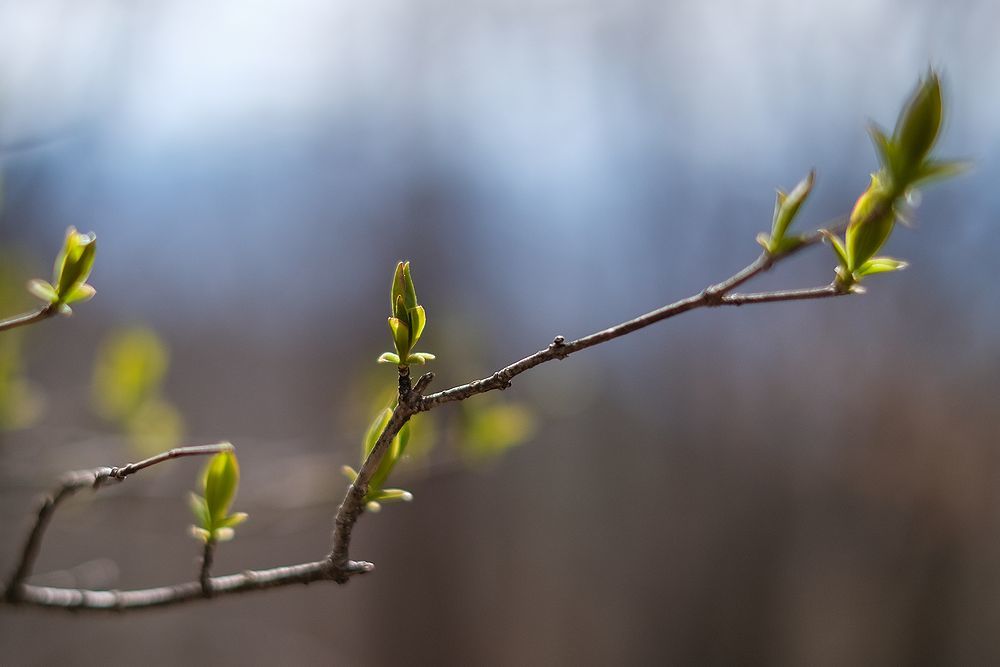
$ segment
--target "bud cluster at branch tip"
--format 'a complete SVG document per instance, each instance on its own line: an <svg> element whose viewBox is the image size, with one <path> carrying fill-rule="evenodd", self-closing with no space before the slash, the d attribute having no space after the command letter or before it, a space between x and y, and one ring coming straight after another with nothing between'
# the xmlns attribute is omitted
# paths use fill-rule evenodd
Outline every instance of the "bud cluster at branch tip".
<svg viewBox="0 0 1000 667"><path fill-rule="evenodd" d="M880 162L880 169L872 174L868 188L859 197L850 215L845 237L843 241L830 231L823 231L833 248L837 258L836 283L841 290L859 292L864 290L858 283L864 276L900 270L908 265L905 261L877 255L906 211L908 196L918 185L956 175L968 168L964 162L937 160L929 157L940 132L943 115L943 106L940 79L936 72L931 71L920 81L901 111L891 137L874 124L869 131Z"/></svg>
<svg viewBox="0 0 1000 667"><path fill-rule="evenodd" d="M426 314L424 308L419 305L410 272L409 262L399 262L396 268L391 290L390 311L388 322L391 331L396 352L384 352L378 359L378 363L391 363L403 367L413 364L423 364L435 358L433 354L412 351L422 335L426 322Z"/></svg>
<svg viewBox="0 0 1000 667"><path fill-rule="evenodd" d="M89 300L96 292L93 286L87 283L94 261L96 249L96 235L92 232L84 234L78 232L72 225L67 231L64 244L55 261L52 283L39 279L30 280L27 287L30 293L55 308L62 314L72 314L70 304Z"/></svg>

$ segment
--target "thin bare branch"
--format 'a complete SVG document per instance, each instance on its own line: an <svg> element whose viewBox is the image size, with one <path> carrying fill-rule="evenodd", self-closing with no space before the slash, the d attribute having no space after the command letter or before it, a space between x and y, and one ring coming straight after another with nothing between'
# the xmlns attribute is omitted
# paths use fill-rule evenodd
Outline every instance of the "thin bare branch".
<svg viewBox="0 0 1000 667"><path fill-rule="evenodd" d="M21 585L17 598L12 601L18 604L75 611L110 612L156 608L207 599L201 581L191 581L176 585L125 591L76 589L29 585ZM359 563L356 568L346 573L333 567L329 559L320 561L304 563L261 570L249 570L236 574L214 577L208 581L213 598L292 585L334 580L338 577L367 573L375 568L369 563Z"/></svg>
<svg viewBox="0 0 1000 667"><path fill-rule="evenodd" d="M10 317L0 321L0 332L40 322L57 314L58 310L51 306L47 306L38 310Z"/></svg>

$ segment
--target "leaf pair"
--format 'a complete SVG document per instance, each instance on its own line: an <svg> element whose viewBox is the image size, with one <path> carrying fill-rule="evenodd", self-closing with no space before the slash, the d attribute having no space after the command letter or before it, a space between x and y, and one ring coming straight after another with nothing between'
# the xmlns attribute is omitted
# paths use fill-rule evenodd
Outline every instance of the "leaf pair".
<svg viewBox="0 0 1000 667"><path fill-rule="evenodd" d="M793 250L803 242L802 237L797 235L788 236L787 231L802 205L811 192L815 179L815 172L811 171L789 194L778 189L770 235L762 233L757 236L757 242L764 247L767 253L772 256L779 256Z"/></svg>
<svg viewBox="0 0 1000 667"><path fill-rule="evenodd" d="M72 226L68 228L63 246L55 261L52 283L39 279L29 280L28 289L32 294L48 304L57 308L61 313L68 314L72 312L69 304L89 300L97 292L92 286L86 283L93 266L96 249L96 236L93 232L81 234Z"/></svg>
<svg viewBox="0 0 1000 667"><path fill-rule="evenodd" d="M391 289L390 314L388 321L396 351L383 353L378 359L378 363L390 363L402 366L413 364L423 364L435 358L431 353L411 353L420 338L426 325L426 313L423 307L419 305L410 273L409 263L398 262Z"/></svg>
<svg viewBox="0 0 1000 667"><path fill-rule="evenodd" d="M378 512L381 507L380 503L401 501L408 502L412 500L412 494L402 489L382 489L383 485L394 468L405 452L410 439L410 424L406 423L392 441L389 448L371 479L365 499L369 511ZM368 458L393 415L393 409L387 407L377 414L367 430L363 440L362 453L362 463ZM342 471L353 484L359 473L349 466L343 466Z"/></svg>
<svg viewBox="0 0 1000 667"><path fill-rule="evenodd" d="M195 537L204 541L225 541L233 538L235 527L248 518L246 513L229 514L229 510L238 488L240 475L238 463L235 452L231 449L213 456L203 471L201 479L201 488L203 495L191 494L190 499L191 508L199 525L192 526L192 532Z"/></svg>

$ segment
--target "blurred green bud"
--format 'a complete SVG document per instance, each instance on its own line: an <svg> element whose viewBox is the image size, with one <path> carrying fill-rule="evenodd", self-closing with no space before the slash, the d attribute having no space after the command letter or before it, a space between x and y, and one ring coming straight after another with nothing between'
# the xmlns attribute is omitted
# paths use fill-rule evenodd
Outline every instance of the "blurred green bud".
<svg viewBox="0 0 1000 667"><path fill-rule="evenodd" d="M936 72L931 71L919 83L902 109L891 137L876 125L869 126L869 132L881 165L880 170L872 175L870 184L853 207L843 245L833 234L826 233L838 257L837 285L852 291L862 291L857 282L864 276L899 270L907 265L902 261L876 255L889 238L897 220L908 211L907 198L916 185L957 175L967 168L966 163L928 159L942 125L943 107L940 80Z"/></svg>
<svg viewBox="0 0 1000 667"><path fill-rule="evenodd" d="M223 541L231 539L234 533L233 529L249 517L246 513L228 513L237 492L240 476L238 463L235 452L231 449L212 456L202 473L201 484L202 496L192 493L190 497L190 505L198 524L193 527L193 535L206 541L212 540Z"/></svg>
<svg viewBox="0 0 1000 667"><path fill-rule="evenodd" d="M420 358L410 354L419 340L426 324L426 313L423 307L419 305L410 272L409 263L399 262L395 271L390 294L390 315L388 323L392 333L396 353L384 353L378 358L378 363L394 363L403 366L413 363L424 363L434 357L425 353Z"/></svg>
<svg viewBox="0 0 1000 667"><path fill-rule="evenodd" d="M815 172L811 171L788 195L779 189L777 193L770 236L763 234L758 235L757 240L770 255L779 255L790 251L803 242L800 237L795 236L787 237L786 233L802 205L811 192L815 179Z"/></svg>
<svg viewBox="0 0 1000 667"><path fill-rule="evenodd" d="M71 226L67 231L64 244L55 261L52 284L38 278L28 283L29 292L49 304L59 307L61 312L70 313L69 305L76 302L89 300L96 292L93 286L86 283L93 266L96 250L96 235L91 232L84 235Z"/></svg>
<svg viewBox="0 0 1000 667"><path fill-rule="evenodd" d="M940 80L936 72L929 71L927 77L920 81L900 113L893 135L893 144L898 157L898 168L904 172L897 175L906 177L921 163L931 150L937 138L941 124L943 107ZM904 187L904 183L898 183L899 187Z"/></svg>
<svg viewBox="0 0 1000 667"><path fill-rule="evenodd" d="M237 491L239 480L239 466L235 455L231 450L214 455L205 469L203 486L207 507L213 522L220 521L225 518Z"/></svg>
<svg viewBox="0 0 1000 667"><path fill-rule="evenodd" d="M400 430L391 442L388 450L370 480L365 500L377 504L382 501L403 500L409 500L391 492L407 493L400 490L387 490L382 487L395 466L403 456L410 441L410 424L406 423ZM364 436L362 450L362 464L368 458L393 415L393 409L385 408L378 413L369 426ZM343 466L342 471L353 484L358 472L348 466Z"/></svg>
<svg viewBox="0 0 1000 667"><path fill-rule="evenodd" d="M873 174L869 186L857 201L850 216L846 236L846 247L847 269L852 273L877 253L884 244L893 230L896 218L892 194L885 187L878 174Z"/></svg>

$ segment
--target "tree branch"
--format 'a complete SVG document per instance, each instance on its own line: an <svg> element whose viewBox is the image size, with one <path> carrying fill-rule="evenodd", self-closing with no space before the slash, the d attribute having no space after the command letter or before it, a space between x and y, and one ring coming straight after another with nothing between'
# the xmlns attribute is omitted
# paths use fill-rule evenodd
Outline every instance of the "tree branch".
<svg viewBox="0 0 1000 667"><path fill-rule="evenodd" d="M103 591L28 585L22 584L14 603L75 611L121 611L156 608L207 599L201 581L191 581L176 585L127 591ZM295 585L335 579L335 570L329 560L285 566L262 570L248 570L241 573L210 578L211 598L291 585ZM371 571L374 567L367 563L368 568L359 568L350 574L359 574Z"/></svg>
<svg viewBox="0 0 1000 667"><path fill-rule="evenodd" d="M620 337L691 310L704 307L732 306L833 297L850 293L834 284L809 289L742 294L732 293L735 289L772 268L776 263L824 240L824 235L818 231L801 237L801 243L779 256L764 252L755 261L722 282L710 286L701 292L633 319L569 342L557 335L549 346L497 371L490 376L425 396L421 394L433 376L429 374L421 377L414 389L410 389L408 371L404 385L402 369L398 404L390 420L380 435L338 509L329 558L345 580L355 565L349 558L349 548L353 527L364 511L368 486L394 438L414 414L430 410L445 403L464 400L479 394L509 388L514 377L545 362L564 358L576 352Z"/></svg>
<svg viewBox="0 0 1000 667"><path fill-rule="evenodd" d="M47 306L36 311L10 317L0 321L0 332L40 322L57 314L58 310L52 306Z"/></svg>
<svg viewBox="0 0 1000 667"><path fill-rule="evenodd" d="M170 586L127 591L101 591L25 585L49 520L61 502L86 485L96 488L172 458L219 453L232 445L215 445L177 449L118 468L104 468L70 473L53 493L45 498L5 594L6 602L64 609L99 611L117 611L165 606L219 596L324 580L345 583L352 576L373 571L372 563L350 560L349 551L353 528L363 513L369 485L394 437L413 415L452 401L461 401L481 393L510 387L512 378L543 363L607 342L687 311L705 307L732 306L833 297L849 293L833 284L809 289L753 293L734 293L735 289L774 266L779 261L823 240L819 232L803 237L801 244L781 255L761 254L755 261L726 280L710 286L700 293L627 321L570 342L559 336L547 347L481 379L429 395L422 394L433 378L433 373L424 374L411 386L410 367L400 367L397 405L337 511L330 555L325 560L215 577L210 575L215 543L205 544L198 580Z"/></svg>

